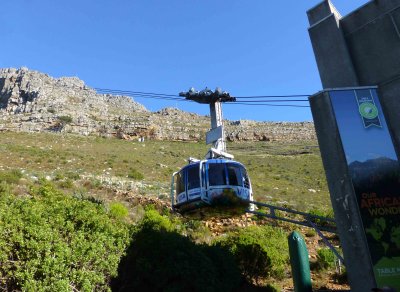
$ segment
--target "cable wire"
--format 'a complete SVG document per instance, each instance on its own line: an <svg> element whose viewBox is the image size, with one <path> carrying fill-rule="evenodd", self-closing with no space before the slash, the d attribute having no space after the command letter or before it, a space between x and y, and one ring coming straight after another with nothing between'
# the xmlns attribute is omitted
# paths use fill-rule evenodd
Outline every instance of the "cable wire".
<svg viewBox="0 0 400 292"><path fill-rule="evenodd" d="M237 105L256 106L290 107L308 108L308 105L288 104L270 104L273 103L300 102L308 102L308 99L291 99L297 97L307 97L310 95L265 95L261 96L246 96L236 97L238 101L226 103L225 104ZM178 95L159 93L154 93L138 91L112 89L98 88L94 88L98 94L102 94L119 95L123 95L135 98L149 98L161 100L165 100L185 102L192 102L194 101L183 98ZM262 100L239 100L242 99L258 99L265 98ZM281 99L265 99L266 98L283 98Z"/></svg>
<svg viewBox="0 0 400 292"><path fill-rule="evenodd" d="M225 105L239 105L256 106L264 106L281 107L295 107L304 108L308 108L311 106L305 105L301 105L283 104L269 104L265 103L257 104L248 103L250 104L243 102L234 102L230 103L225 103Z"/></svg>
<svg viewBox="0 0 400 292"><path fill-rule="evenodd" d="M308 97L312 95L310 94L307 95L301 94L297 95L272 95L254 96L236 96L236 98L250 99L251 98L285 98L302 97Z"/></svg>

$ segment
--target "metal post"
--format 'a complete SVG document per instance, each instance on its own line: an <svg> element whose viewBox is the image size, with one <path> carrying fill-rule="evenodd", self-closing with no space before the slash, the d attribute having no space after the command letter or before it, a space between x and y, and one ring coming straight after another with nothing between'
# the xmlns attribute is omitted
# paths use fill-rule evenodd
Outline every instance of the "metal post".
<svg viewBox="0 0 400 292"><path fill-rule="evenodd" d="M312 292L312 287L310 269L308 255L308 251L306 245L302 236L298 232L294 231L288 237L289 250L293 281L295 292Z"/></svg>
<svg viewBox="0 0 400 292"><path fill-rule="evenodd" d="M221 102L218 101L214 103L210 103L210 110L211 126L211 130L218 128L220 125L222 128L222 137L221 137L215 142L214 147L216 149L220 151L226 151L226 147L224 139L223 116L222 118L222 106Z"/></svg>

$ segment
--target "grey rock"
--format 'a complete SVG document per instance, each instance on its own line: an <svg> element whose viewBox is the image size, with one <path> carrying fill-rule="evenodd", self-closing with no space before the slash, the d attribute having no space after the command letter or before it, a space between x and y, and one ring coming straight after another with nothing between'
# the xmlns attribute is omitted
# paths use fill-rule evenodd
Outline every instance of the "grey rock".
<svg viewBox="0 0 400 292"><path fill-rule="evenodd" d="M210 129L210 121L208 117L182 111L175 108L166 108L156 112L150 112L141 104L134 101L131 97L119 95L99 94L93 89L85 85L83 81L76 77L69 77L53 78L48 75L23 67L19 69L11 68L0 69L0 131L49 132L72 133L83 135L97 135L107 137L116 137L128 140L136 140L140 138L163 140L192 141L204 141L206 132ZM285 141L312 140L316 139L313 122L290 123L286 122L259 122L244 120L237 121L225 121L225 128L226 138L230 141Z"/></svg>

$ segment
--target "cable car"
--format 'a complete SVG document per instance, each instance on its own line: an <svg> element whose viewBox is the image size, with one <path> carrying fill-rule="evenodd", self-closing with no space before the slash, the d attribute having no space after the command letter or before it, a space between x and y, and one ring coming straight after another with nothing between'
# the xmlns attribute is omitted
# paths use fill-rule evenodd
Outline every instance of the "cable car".
<svg viewBox="0 0 400 292"><path fill-rule="evenodd" d="M228 94L222 91L218 88L213 92L207 88L199 92L192 88L187 92L182 92L179 96L184 96L189 100L195 101L199 103L205 103L210 105L211 130L206 134L206 144L214 143L214 146L208 152L205 160L201 160L189 158L189 164L183 167L180 171L173 173L171 183L171 202L173 209L182 212L195 209L206 206L210 206L214 207L219 206L235 209L238 207L254 208L248 201L253 201L253 197L251 185L249 177L245 167L240 163L233 160L233 155L226 152L226 145L224 139L224 133L221 103L236 100Z"/></svg>
<svg viewBox="0 0 400 292"><path fill-rule="evenodd" d="M251 184L246 168L240 163L232 160L224 159L210 159L206 160L191 162L179 171L174 173L172 177L171 198L171 202L174 209L178 211L183 212L205 206L217 206L237 208L238 207L248 207L248 202L253 200Z"/></svg>

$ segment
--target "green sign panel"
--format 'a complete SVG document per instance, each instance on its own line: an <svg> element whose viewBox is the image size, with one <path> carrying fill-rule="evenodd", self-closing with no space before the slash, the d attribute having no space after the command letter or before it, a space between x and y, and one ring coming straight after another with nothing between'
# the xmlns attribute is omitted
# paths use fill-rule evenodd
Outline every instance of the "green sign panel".
<svg viewBox="0 0 400 292"><path fill-rule="evenodd" d="M400 291L400 166L382 110L375 87L370 89L342 90L335 90L329 92L331 102L334 112L347 162L349 172L357 198L358 205L376 281L379 287L389 286Z"/></svg>

